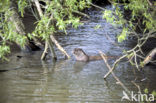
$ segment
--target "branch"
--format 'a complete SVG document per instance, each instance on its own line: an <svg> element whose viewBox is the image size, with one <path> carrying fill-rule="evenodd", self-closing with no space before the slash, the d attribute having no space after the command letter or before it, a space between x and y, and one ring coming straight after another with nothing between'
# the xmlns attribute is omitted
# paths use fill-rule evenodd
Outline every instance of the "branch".
<svg viewBox="0 0 156 103"><path fill-rule="evenodd" d="M138 88L139 93L141 93L141 90L139 85L137 85L134 81L130 81Z"/></svg>
<svg viewBox="0 0 156 103"><path fill-rule="evenodd" d="M43 15L43 13L38 0L34 0L36 6L40 16L41 18Z"/></svg>
<svg viewBox="0 0 156 103"><path fill-rule="evenodd" d="M29 0L28 0L30 7L30 8L32 12L32 13L36 19L37 20L39 20L39 16L35 13L32 7L31 1Z"/></svg>
<svg viewBox="0 0 156 103"><path fill-rule="evenodd" d="M154 48L146 57L143 62L143 65L145 65L152 61L153 59L156 55L156 48Z"/></svg>
<svg viewBox="0 0 156 103"><path fill-rule="evenodd" d="M57 60L57 55L56 57L55 51L53 47L54 47L53 43L50 39L48 43L49 43L50 52L51 50L53 60Z"/></svg>
<svg viewBox="0 0 156 103"><path fill-rule="evenodd" d="M67 53L60 45L54 37L53 35L50 35L50 37L52 41L53 43L54 41L54 43L61 52L66 55L69 60L70 57Z"/></svg>
<svg viewBox="0 0 156 103"><path fill-rule="evenodd" d="M112 70L112 69L108 63L104 53L103 54L100 50L99 52L104 61L106 65L109 70L110 72L111 70L111 73L118 83L129 93L129 90L127 88L119 79L114 73Z"/></svg>
<svg viewBox="0 0 156 103"><path fill-rule="evenodd" d="M103 10L107 10L103 8L90 2L89 3L89 4L97 8Z"/></svg>
<svg viewBox="0 0 156 103"><path fill-rule="evenodd" d="M147 1L150 6L153 6L151 2L148 0Z"/></svg>
<svg viewBox="0 0 156 103"><path fill-rule="evenodd" d="M128 54L124 55L115 61L112 68L110 70L104 77L104 79L108 77L106 76L109 76L111 72L115 69L115 67L119 61L120 62L123 58L125 58L127 55ZM101 54L101 53L100 52L100 54Z"/></svg>
<svg viewBox="0 0 156 103"><path fill-rule="evenodd" d="M90 16L82 12L78 11L73 11L73 12L86 17L89 18L90 18Z"/></svg>
<svg viewBox="0 0 156 103"><path fill-rule="evenodd" d="M44 52L42 53L41 60L44 60L48 52L48 46L49 44L48 41L49 43L48 39L46 39L45 44ZM38 0L34 0L36 6L40 16L41 18L43 15L43 13ZM48 25L48 24L47 23L47 25Z"/></svg>
<svg viewBox="0 0 156 103"><path fill-rule="evenodd" d="M42 53L41 60L45 60L45 58L48 53L48 40L46 40L45 45L44 52Z"/></svg>

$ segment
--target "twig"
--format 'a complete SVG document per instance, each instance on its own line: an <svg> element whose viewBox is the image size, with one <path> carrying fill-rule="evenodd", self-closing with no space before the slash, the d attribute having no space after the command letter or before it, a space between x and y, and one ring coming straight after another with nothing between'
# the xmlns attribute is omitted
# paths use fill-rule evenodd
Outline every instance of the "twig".
<svg viewBox="0 0 156 103"><path fill-rule="evenodd" d="M111 72L115 69L116 64L121 61L121 60L127 56L127 54L124 55L115 61L112 68L110 70L104 77L104 79L108 77L106 76L109 76ZM101 53L100 52L100 54L101 54Z"/></svg>
<svg viewBox="0 0 156 103"><path fill-rule="evenodd" d="M90 16L86 14L79 11L73 11L73 12L86 17L89 18L90 18Z"/></svg>
<svg viewBox="0 0 156 103"><path fill-rule="evenodd" d="M137 56L135 51L133 51L134 55L134 59L135 63L137 69L139 70L139 67L137 61Z"/></svg>
<svg viewBox="0 0 156 103"><path fill-rule="evenodd" d="M45 58L48 52L48 40L46 40L45 45L44 52L42 53L41 60L45 60Z"/></svg>
<svg viewBox="0 0 156 103"><path fill-rule="evenodd" d="M40 16L41 18L43 15L43 13L38 0L34 0L36 6Z"/></svg>
<svg viewBox="0 0 156 103"><path fill-rule="evenodd" d="M141 90L139 85L137 85L134 81L130 81L138 88L139 93L141 93Z"/></svg>
<svg viewBox="0 0 156 103"><path fill-rule="evenodd" d="M53 60L57 60L57 56L56 55L53 47L54 47L53 43L50 39L48 43L49 43L50 52L51 50Z"/></svg>
<svg viewBox="0 0 156 103"><path fill-rule="evenodd" d="M143 65L145 65L149 63L149 62L153 60L153 59L156 54L156 48L154 48L146 57L143 62Z"/></svg>
<svg viewBox="0 0 156 103"><path fill-rule="evenodd" d="M30 8L32 12L32 13L36 19L37 20L39 20L39 17L38 16L34 11L32 7L31 2L32 1L28 0L29 4L30 4Z"/></svg>
<svg viewBox="0 0 156 103"><path fill-rule="evenodd" d="M66 55L69 60L70 57L67 53L60 45L54 37L53 35L50 35L50 37L52 41L53 43L54 41L54 43L61 52Z"/></svg>
<svg viewBox="0 0 156 103"><path fill-rule="evenodd" d="M147 1L150 6L153 6L151 2L148 0Z"/></svg>
<svg viewBox="0 0 156 103"><path fill-rule="evenodd" d="M119 79L114 73L112 70L112 69L108 63L104 53L103 54L100 50L99 52L104 61L106 65L109 70L110 72L111 70L111 73L118 83L129 93L129 90L127 88Z"/></svg>
<svg viewBox="0 0 156 103"><path fill-rule="evenodd" d="M102 10L106 10L105 9L101 7L90 2L88 3L93 6Z"/></svg>
<svg viewBox="0 0 156 103"><path fill-rule="evenodd" d="M45 44L44 52L42 53L41 60L44 60L48 52L48 46L49 42L48 44L48 39L46 39ZM41 18L43 16L43 12L42 11L38 0L34 0L36 6L40 16Z"/></svg>

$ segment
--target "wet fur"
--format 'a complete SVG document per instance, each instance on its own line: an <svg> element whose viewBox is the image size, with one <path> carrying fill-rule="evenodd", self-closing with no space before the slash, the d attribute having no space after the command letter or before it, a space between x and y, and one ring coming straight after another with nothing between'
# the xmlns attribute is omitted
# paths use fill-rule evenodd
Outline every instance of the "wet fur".
<svg viewBox="0 0 156 103"><path fill-rule="evenodd" d="M73 55L74 55L77 61L82 61L86 62L96 60L100 60L103 58L100 56L90 56L85 53L81 48L75 48L73 51Z"/></svg>

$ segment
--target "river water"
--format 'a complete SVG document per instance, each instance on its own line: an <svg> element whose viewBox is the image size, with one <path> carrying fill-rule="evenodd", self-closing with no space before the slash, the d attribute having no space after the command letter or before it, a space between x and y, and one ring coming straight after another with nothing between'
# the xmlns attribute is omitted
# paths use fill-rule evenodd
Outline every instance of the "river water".
<svg viewBox="0 0 156 103"><path fill-rule="evenodd" d="M50 59L50 55L46 61L41 61L40 58L42 52L40 51L29 53L16 52L15 55L9 56L10 62L0 63L0 69L10 70L9 71L0 73L0 86L1 84L0 93L0 103L122 103L121 99L123 95L123 89L116 81L111 74L105 81L103 77L108 71L108 70L105 64L102 60L98 61L94 61L86 63L76 61L72 54L72 50L78 47L84 49L88 55L94 55L98 54L99 49L106 54L116 56L121 56L122 52L120 48L114 45L112 42L116 42L116 36L120 33L121 29L120 27L114 27L102 19L102 11L98 10L91 10L89 15L92 17L88 20L90 21L85 21L84 25L81 26L77 29L68 28L67 33L69 35L63 36L57 36L58 40L71 56L71 59L67 60L63 59L63 55L56 49L57 56L58 54L60 59L56 62L54 62ZM133 67L125 61L122 61L114 72L116 76L120 79L129 90L138 93L138 88L130 81L135 81L142 91L146 88L148 88L149 92L156 90L156 71L155 67L148 67L144 68L142 72L139 72ZM122 48L126 49L130 49L131 45L127 42L119 44ZM109 59L109 63L112 64L116 59ZM16 58L17 54L18 55L24 56L20 59ZM101 28L95 29L96 25L101 25ZM124 100L123 103L128 103L129 101ZM141 82L142 78L145 81ZM15 70L14 68L19 68ZM134 101L130 103L135 103Z"/></svg>

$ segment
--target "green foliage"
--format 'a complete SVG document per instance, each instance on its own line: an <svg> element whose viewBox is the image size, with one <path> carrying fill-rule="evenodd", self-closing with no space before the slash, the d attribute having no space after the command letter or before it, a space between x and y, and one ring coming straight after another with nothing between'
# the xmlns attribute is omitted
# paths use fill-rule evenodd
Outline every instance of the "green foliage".
<svg viewBox="0 0 156 103"><path fill-rule="evenodd" d="M9 20L9 18L12 14L12 10L11 12L9 9L5 11L8 12L3 15L3 12L0 16L0 23L1 21L0 26L0 36L1 40L0 49L0 59L8 60L7 59L5 56L6 54L10 53L10 48L8 44L7 46L7 42L15 42L19 44L20 45L22 46L20 47L24 47L26 40L26 36L23 36L19 34L16 32L15 33L16 28L14 23Z"/></svg>
<svg viewBox="0 0 156 103"><path fill-rule="evenodd" d="M76 28L83 23L80 23L80 16L75 15L75 13L78 13L85 8L89 7L89 3L87 3L92 1L90 0L56 0L48 1L50 0L44 1L46 0L39 0L46 3L46 6L42 5L41 7L44 8L43 12L43 16L35 23L37 24L35 30L30 34L24 35L18 34L17 29L16 31L15 23L13 23L10 19L13 15L12 9L10 5L13 1L7 0L0 0L0 41L0 58L5 59L4 55L11 52L8 44L7 43L7 42L12 43L12 42L16 43L22 47L26 44L27 37L29 37L31 39L38 37L44 40L45 40L49 39L49 35L51 35L58 31L59 30L64 31L66 34L66 29L68 25L72 25L72 27ZM35 6L35 4L32 0L32 2L28 2L28 0L18 0L14 2L17 4L18 8L17 7L19 14L22 16L20 17L24 17L25 9L25 8L29 9L31 4L32 5ZM35 16L36 16L34 13L34 11L32 11L34 15ZM35 12L36 14L40 14L38 13L37 13Z"/></svg>
<svg viewBox="0 0 156 103"><path fill-rule="evenodd" d="M10 2L8 1L10 0L0 0L0 5L1 9L0 7L0 13L3 12L4 12L9 9Z"/></svg>
<svg viewBox="0 0 156 103"><path fill-rule="evenodd" d="M101 25L96 25L94 28L95 30L101 28Z"/></svg>
<svg viewBox="0 0 156 103"><path fill-rule="evenodd" d="M18 0L17 3L18 1L17 5L18 3L18 10L21 14L22 17L24 17L24 11L25 13L24 9L28 6L27 0Z"/></svg>
<svg viewBox="0 0 156 103"><path fill-rule="evenodd" d="M122 0L122 3L118 2L121 0L111 0L112 2L111 1L113 9L114 10L105 10L104 13L103 18L107 20L107 22L108 22L116 26L122 27L122 31L121 32L117 37L118 42L121 42L127 39L128 37L128 36L136 39L137 43L135 47L130 50L129 50L124 54L127 54L129 59L129 62L133 65L139 70L139 68L144 66L143 62L138 63L138 59L142 58L143 51L141 50L142 46L146 43L149 38L155 38L156 36L156 15L155 2L151 0L129 0L128 1L128 3L124 2L128 0L124 0ZM132 54L133 56L130 55Z"/></svg>
<svg viewBox="0 0 156 103"><path fill-rule="evenodd" d="M103 18L107 20L108 22L113 23L115 17L113 16L115 15L113 15L111 10L105 10L104 13Z"/></svg>
<svg viewBox="0 0 156 103"><path fill-rule="evenodd" d="M118 42L123 42L121 41L125 40L127 35L126 35L128 31L127 29L129 28L123 28L122 32L121 33L118 37Z"/></svg>
<svg viewBox="0 0 156 103"><path fill-rule="evenodd" d="M144 93L149 94L150 94L149 90L147 89L149 88L145 88L144 91ZM154 89L151 93L155 98L156 95L156 91Z"/></svg>
<svg viewBox="0 0 156 103"><path fill-rule="evenodd" d="M153 92L152 90L152 94L156 97L156 91L154 90Z"/></svg>
<svg viewBox="0 0 156 103"><path fill-rule="evenodd" d="M144 64L141 60L140 65L140 67L144 67Z"/></svg>
<svg viewBox="0 0 156 103"><path fill-rule="evenodd" d="M0 36L2 39L3 43L7 41L12 42L17 42L19 45L24 46L26 38L26 36L23 36L19 34L16 32L15 33L16 28L14 23L10 21L8 16L12 15L12 12L8 10L7 13L8 14L2 15L1 14L0 20L1 24L0 27L1 25Z"/></svg>
<svg viewBox="0 0 156 103"><path fill-rule="evenodd" d="M144 90L145 93L149 93L148 89L146 87Z"/></svg>
<svg viewBox="0 0 156 103"><path fill-rule="evenodd" d="M79 2L75 0L66 0L62 2L58 0L58 1L55 0L51 2L46 2L46 5L47 7L40 21L38 21L36 28L33 34L36 36L43 38L44 40L49 38L49 34L50 35L54 33L58 30L64 31L66 34L66 29L68 25L72 25L72 27L76 28L83 23L80 23L80 18L73 15L73 12L81 10L89 6L85 0L80 0Z"/></svg>
<svg viewBox="0 0 156 103"><path fill-rule="evenodd" d="M129 34L129 30L131 32L135 31L137 26L144 25L146 26L141 27L142 31L145 32L141 35L145 35L146 36L148 34L144 34L147 30L154 31L156 30L156 21L155 17L156 11L154 7L150 5L149 4L147 0L129 0L129 3L125 3L125 0L123 4L118 3L118 0L113 0L113 1L112 5L116 8L115 9L114 11L109 10L105 10L104 13L103 18L104 18L109 22L113 24L115 24L119 25L123 27L123 29L121 33L118 37L118 41L121 42L126 39L127 35L125 34ZM129 17L129 19L125 19L124 13L122 13L126 10L127 10L131 12L131 15L125 15ZM154 6L155 3L156 2L152 2ZM124 10L122 9L121 9L123 6ZM122 4L122 7L121 6Z"/></svg>
<svg viewBox="0 0 156 103"><path fill-rule="evenodd" d="M5 45L0 45L0 59L5 60L6 60L8 59L3 56L7 54L10 53L10 47Z"/></svg>

